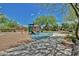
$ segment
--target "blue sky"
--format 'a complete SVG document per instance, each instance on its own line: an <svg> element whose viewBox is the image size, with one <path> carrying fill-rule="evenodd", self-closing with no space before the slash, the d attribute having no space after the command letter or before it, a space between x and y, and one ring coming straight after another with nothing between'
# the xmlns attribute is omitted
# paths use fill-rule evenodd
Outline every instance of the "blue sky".
<svg viewBox="0 0 79 59"><path fill-rule="evenodd" d="M62 5L63 4L58 4L55 8L54 6L55 11L51 12L49 11L50 9L53 10L52 6L51 8L50 6L49 9L46 7L42 6L38 4L34 4L30 3L29 4L25 3L27 4L18 3L20 4L16 3L17 4L13 3L6 3L8 4L3 3L5 4L0 4L0 12L5 14L6 15L11 19L18 22L19 23L23 25L32 24L35 19L39 16L46 15L46 16L49 15L55 16L57 20L57 22L62 23L63 21L62 15L63 17L62 13L61 13L58 11L56 10L60 10L60 9Z"/></svg>

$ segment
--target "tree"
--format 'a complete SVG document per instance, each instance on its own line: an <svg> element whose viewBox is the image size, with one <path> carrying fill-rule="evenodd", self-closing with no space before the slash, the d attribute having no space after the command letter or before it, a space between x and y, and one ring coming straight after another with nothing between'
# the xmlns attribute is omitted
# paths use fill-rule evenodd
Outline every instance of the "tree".
<svg viewBox="0 0 79 59"><path fill-rule="evenodd" d="M2 14L0 14L0 29L4 30L2 29L8 29L17 28L18 26L18 24L14 21L13 21L8 18L7 17L6 15Z"/></svg>
<svg viewBox="0 0 79 59"><path fill-rule="evenodd" d="M70 6L71 5L73 9L78 20L75 31L76 38L79 40L78 34L79 24L79 8L77 7L79 7L77 3L76 4L72 4L71 2Z"/></svg>
<svg viewBox="0 0 79 59"><path fill-rule="evenodd" d="M39 18L38 16L34 22L34 24L41 25L39 26L44 25L45 25L45 28L48 28L50 25L52 28L57 26L56 19L54 16L39 16Z"/></svg>
<svg viewBox="0 0 79 59"><path fill-rule="evenodd" d="M62 30L66 30L70 27L69 26L67 23L62 23L62 27L61 25Z"/></svg>

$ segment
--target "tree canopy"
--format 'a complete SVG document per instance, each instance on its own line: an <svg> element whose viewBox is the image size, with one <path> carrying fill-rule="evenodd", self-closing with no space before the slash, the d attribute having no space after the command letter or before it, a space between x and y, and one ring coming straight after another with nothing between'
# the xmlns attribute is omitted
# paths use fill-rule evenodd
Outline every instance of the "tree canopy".
<svg viewBox="0 0 79 59"><path fill-rule="evenodd" d="M0 14L0 29L10 29L18 26L19 25L15 22L9 19L6 15L2 14Z"/></svg>
<svg viewBox="0 0 79 59"><path fill-rule="evenodd" d="M56 18L53 16L39 16L39 18L38 16L34 22L34 24L41 25L50 25L54 26L57 25Z"/></svg>

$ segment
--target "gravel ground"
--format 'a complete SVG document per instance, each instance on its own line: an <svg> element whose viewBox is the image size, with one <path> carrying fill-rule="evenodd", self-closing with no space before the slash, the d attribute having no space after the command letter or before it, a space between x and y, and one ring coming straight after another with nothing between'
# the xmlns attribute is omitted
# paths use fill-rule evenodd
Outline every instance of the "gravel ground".
<svg viewBox="0 0 79 59"><path fill-rule="evenodd" d="M28 44L22 44L24 45L17 46L13 48L8 49L4 51L0 51L0 56L70 56L72 51L72 48L67 48L62 44L61 43L63 39L64 38L58 37L52 37L50 38L38 40L35 40L32 42Z"/></svg>

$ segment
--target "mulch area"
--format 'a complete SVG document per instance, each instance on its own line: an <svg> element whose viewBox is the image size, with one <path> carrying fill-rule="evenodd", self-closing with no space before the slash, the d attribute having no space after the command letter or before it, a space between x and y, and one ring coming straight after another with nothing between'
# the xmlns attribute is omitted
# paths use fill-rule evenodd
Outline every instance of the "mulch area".
<svg viewBox="0 0 79 59"><path fill-rule="evenodd" d="M1 32L0 35L0 51L3 50L5 50L9 48L17 46L22 44L29 43L32 41L30 35L29 36L28 32L23 33L19 32Z"/></svg>

